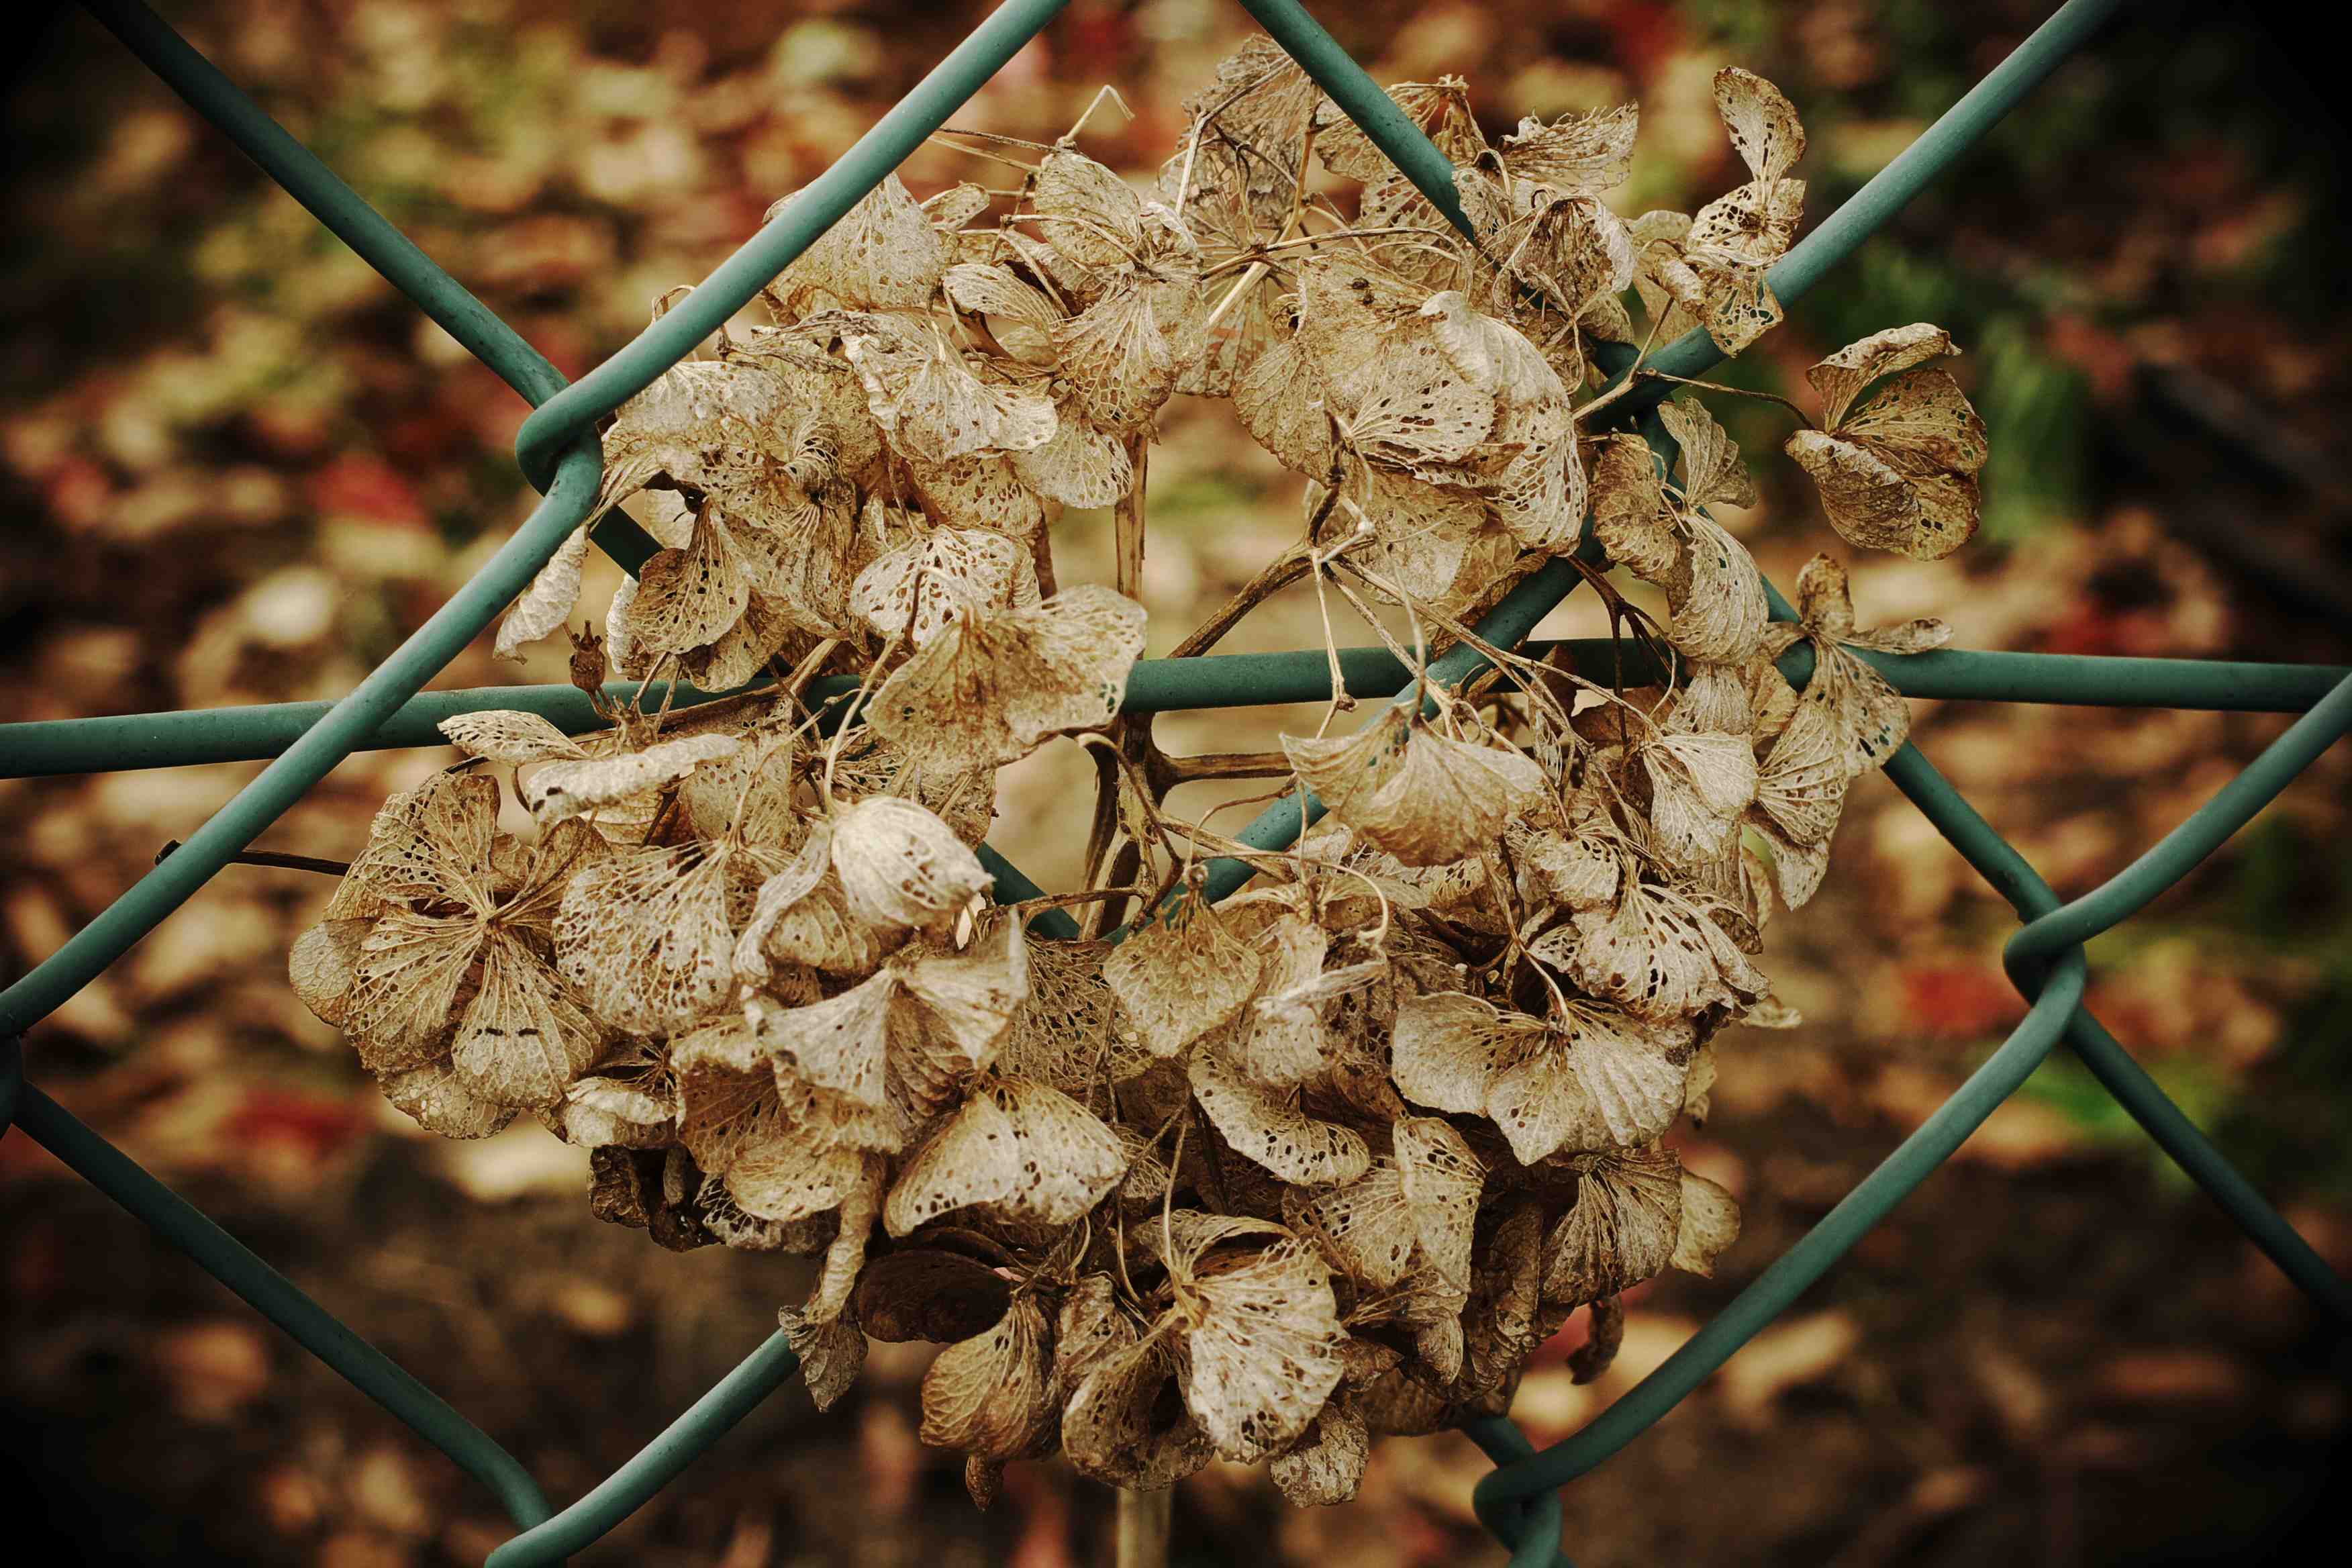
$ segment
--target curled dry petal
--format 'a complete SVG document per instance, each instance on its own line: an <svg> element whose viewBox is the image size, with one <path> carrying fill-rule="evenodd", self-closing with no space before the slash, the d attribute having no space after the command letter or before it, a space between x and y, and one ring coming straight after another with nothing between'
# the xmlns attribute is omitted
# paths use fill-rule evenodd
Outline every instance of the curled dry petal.
<svg viewBox="0 0 2352 1568"><path fill-rule="evenodd" d="M1393 707L1353 735L1324 739L1283 738L1284 751L1301 778L1339 820L1408 866L1435 866L1472 856L1499 841L1506 822L1540 793L1546 783L1538 763L1516 752L1456 741L1441 734L1403 708Z"/></svg>
<svg viewBox="0 0 2352 1568"><path fill-rule="evenodd" d="M1422 1259L1451 1287L1466 1292L1470 1285L1474 1226L1486 1172L1458 1131L1440 1118L1409 1117L1398 1119L1391 1129L1403 1197L1412 1213Z"/></svg>
<svg viewBox="0 0 2352 1568"><path fill-rule="evenodd" d="M573 1080L564 1090L556 1113L560 1119L559 1135L577 1146L619 1145L641 1148L666 1147L675 1137L679 1110L676 1090L662 1092L644 1080L593 1075Z"/></svg>
<svg viewBox="0 0 2352 1568"><path fill-rule="evenodd" d="M1842 424L1857 395L1870 384L1934 360L1958 354L1948 332L1932 323L1921 322L1883 330L1851 344L1819 362L1806 372L1808 380L1822 400L1824 427L1834 429Z"/></svg>
<svg viewBox="0 0 2352 1568"><path fill-rule="evenodd" d="M1953 378L1941 368L1911 368L1885 381L1856 406L1857 388L1887 372L1951 350L1948 335L1923 323L1862 340L1809 372L1834 415L1824 414L1828 427L1796 431L1785 447L1815 481L1832 527L1852 543L1931 561L1949 554L1974 535L1981 505L1978 476L1990 455L1985 426Z"/></svg>
<svg viewBox="0 0 2352 1568"><path fill-rule="evenodd" d="M801 1364L802 1377L818 1411L829 1409L853 1384L865 1361L866 1335L846 1317L824 1324L812 1323L801 1310L786 1306L778 1312L779 1323Z"/></svg>
<svg viewBox="0 0 2352 1568"><path fill-rule="evenodd" d="M1736 1241L1740 1228L1740 1211L1728 1191L1707 1178L1685 1171L1680 1175L1681 1211L1671 1261L1673 1267L1705 1276L1712 1275L1715 1259Z"/></svg>
<svg viewBox="0 0 2352 1568"><path fill-rule="evenodd" d="M1806 150L1807 139L1793 105L1770 81L1738 67L1718 69L1713 80L1713 94L1717 111L1729 132L1736 149L1756 180L1772 182L1781 179Z"/></svg>
<svg viewBox="0 0 2352 1568"><path fill-rule="evenodd" d="M1326 1506L1349 1501L1357 1493L1370 1453L1370 1433L1351 1398L1335 1397L1322 1409L1301 1439L1272 1459L1269 1470L1286 1500L1296 1506Z"/></svg>
<svg viewBox="0 0 2352 1568"><path fill-rule="evenodd" d="M1534 117L1523 118L1515 132L1504 137L1500 160L1513 176L1575 195L1598 195L1622 184L1630 173L1633 150L1638 129L1638 107L1630 103L1564 117L1548 125Z"/></svg>
<svg viewBox="0 0 2352 1568"><path fill-rule="evenodd" d="M1117 1184L1127 1167L1125 1150L1112 1131L1082 1105L1045 1084L1001 1079L974 1093L934 1137L909 1158L885 1206L885 1221L892 1236L903 1236L943 1215L975 1205L986 1205L1002 1217L1060 1226L1076 1222Z"/></svg>
<svg viewBox="0 0 2352 1568"><path fill-rule="evenodd" d="M1569 1362L1573 1384L1583 1384L1598 1380L1612 1364L1622 1347L1626 1316L1622 1296L1611 1295L1591 1302L1587 1340L1571 1353Z"/></svg>
<svg viewBox="0 0 2352 1568"><path fill-rule="evenodd" d="M1592 518L1596 537L1611 559L1648 582L1665 580L1681 552L1677 538L1667 519L1664 493L1654 454L1639 436L1618 432L1596 442L1590 466Z"/></svg>
<svg viewBox="0 0 2352 1568"><path fill-rule="evenodd" d="M804 1309L811 1321L828 1324L843 1313L864 1262L872 1227L878 1214L885 1163L879 1158L867 1157L858 1178L842 1195L839 1205L839 1228L821 1264L818 1283Z"/></svg>
<svg viewBox="0 0 2352 1568"><path fill-rule="evenodd" d="M870 1261L861 1275L853 1301L858 1322L870 1337L890 1342L919 1341L946 1344L980 1335L1003 1316L1011 1301L1011 1287L994 1268L965 1254L920 1247L891 1252Z"/></svg>
<svg viewBox="0 0 2352 1568"><path fill-rule="evenodd" d="M1006 1459L1030 1456L1051 1437L1055 1412L1051 1392L1052 1328L1034 1293L1013 1294L1003 1316L988 1331L950 1345L936 1358L923 1378L921 1441L985 1458Z"/></svg>
<svg viewBox="0 0 2352 1568"><path fill-rule="evenodd" d="M1131 1326L1125 1326L1125 1342L1099 1352L1076 1384L1063 1414L1061 1436L1066 1454L1080 1475L1134 1490L1160 1490L1202 1468L1217 1452L1211 1439L1188 1412L1169 1419L1159 1414L1160 1395L1176 1373L1175 1360L1165 1340L1139 1340Z"/></svg>
<svg viewBox="0 0 2352 1568"><path fill-rule="evenodd" d="M1703 404L1687 395L1659 405L1658 416L1679 447L1684 478L1682 483L1685 506L1695 509L1722 503L1743 507L1755 505L1759 495L1737 447Z"/></svg>
<svg viewBox="0 0 2352 1568"><path fill-rule="evenodd" d="M566 623L578 599L589 544L588 531L583 527L565 538L500 622L493 648L498 657L520 659L521 647L551 635Z"/></svg>
<svg viewBox="0 0 2352 1568"><path fill-rule="evenodd" d="M1103 973L1144 1048L1155 1056L1173 1058L1203 1035L1231 1020L1256 991L1265 962L1259 952L1229 931L1224 917L1189 889L1154 915L1140 921L1127 940L1104 960Z"/></svg>
<svg viewBox="0 0 2352 1568"><path fill-rule="evenodd" d="M549 763L522 780L519 790L525 805L545 825L629 800L687 774L699 764L733 756L741 743L735 735L712 733L659 742L641 751L616 755Z"/></svg>
<svg viewBox="0 0 2352 1568"><path fill-rule="evenodd" d="M583 759L590 753L578 742L542 716L531 712L490 710L456 715L436 726L455 746L469 754L511 764L530 763L557 758Z"/></svg>
<svg viewBox="0 0 2352 1568"><path fill-rule="evenodd" d="M919 805L895 795L873 795L852 805L836 816L832 840L832 861L852 916L874 927L942 930L977 903L993 881L974 855L942 820Z"/></svg>

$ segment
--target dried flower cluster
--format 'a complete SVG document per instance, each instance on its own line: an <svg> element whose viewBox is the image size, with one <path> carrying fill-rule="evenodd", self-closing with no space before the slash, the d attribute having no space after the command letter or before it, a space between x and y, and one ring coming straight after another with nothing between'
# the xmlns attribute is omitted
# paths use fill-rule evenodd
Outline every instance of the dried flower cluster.
<svg viewBox="0 0 2352 1568"><path fill-rule="evenodd" d="M983 1501L1006 1461L1063 1450L1082 1472L1129 1488L1162 1488L1211 1459L1265 1460L1295 1501L1350 1496L1374 1436L1425 1431L1507 1406L1525 1360L1580 1307L1591 1312L1580 1376L1607 1365L1622 1326L1622 1292L1671 1265L1705 1273L1738 1229L1733 1201L1660 1142L1681 1115L1704 1115L1722 1025L1790 1021L1753 961L1769 910L1811 896L1847 787L1902 743L1906 705L1851 647L1916 651L1943 639L1933 622L1858 634L1841 568L1822 556L1802 574L1800 622L1772 626L1755 564L1706 509L1754 500L1738 452L1690 394L1658 409L1681 466L1664 475L1638 436L1603 431L1594 347L1701 327L1733 352L1780 320L1765 275L1800 221L1802 129L1769 83L1727 69L1716 100L1751 180L1697 212L1619 219L1600 197L1626 176L1636 125L1630 107L1484 139L1457 79L1391 90L1450 159L1475 239L1458 233L1268 41L1225 61L1154 192L1140 193L1069 146L994 145L1019 188L954 187L921 203L890 177L766 290L774 324L730 334L624 406L604 437L607 503L635 496L663 545L572 659L609 727L578 739L526 712L478 713L444 726L469 760L392 802L291 967L303 999L348 1033L390 1100L437 1133L479 1137L526 1111L593 1152L593 1210L663 1242L823 1255L814 1294L782 1314L820 1404L846 1386L870 1337L945 1343L923 1386L924 1438L962 1451ZM1248 891L1212 902L1200 860L1232 845L1162 812L1168 762L1119 710L1145 616L1122 592L1053 584L1045 527L1060 508L1118 506L1123 559L1140 558L1144 454L1157 411L1175 394L1228 397L1260 444L1311 480L1300 570L1363 612L1402 605L1422 633L1407 659L1472 636L1464 618L1591 529L1612 562L1664 591L1668 617L1644 616L1591 570L1654 685L1617 688L1504 650L1485 690L1424 689L1352 732L1286 738L1283 763L1330 815ZM1878 333L1814 367L1823 421L1789 442L1847 540L1933 558L1973 531L1984 437L1925 324ZM1048 941L986 899L994 771L1058 735L1108 729L1089 919L1132 910L1123 932ZM585 534L561 552L501 627L504 648L554 633L572 613ZM608 668L626 675L751 691L677 711L604 696ZM803 698L816 675L861 675L856 713ZM537 826L529 843L499 831L502 769ZM1816 663L1801 696L1773 662L1801 638Z"/></svg>

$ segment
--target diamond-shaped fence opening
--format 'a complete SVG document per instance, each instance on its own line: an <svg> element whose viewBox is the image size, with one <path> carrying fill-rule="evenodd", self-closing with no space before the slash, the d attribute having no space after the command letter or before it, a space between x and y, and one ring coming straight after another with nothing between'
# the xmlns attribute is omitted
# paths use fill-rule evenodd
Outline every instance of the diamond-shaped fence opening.
<svg viewBox="0 0 2352 1568"><path fill-rule="evenodd" d="M1061 10L1066 0L1007 0L812 186L670 311L582 381L573 384L345 185L138 0L86 0L91 12L178 93L462 344L537 406L517 438L517 458L544 500L470 582L341 701L0 726L9 777L274 757L269 766L171 856L0 998L0 1128L16 1124L494 1491L521 1532L490 1554L494 1568L550 1563L595 1541L663 1488L796 1370L779 1331L612 1477L559 1513L512 1455L251 1252L23 1079L21 1037L163 921L346 756L360 749L440 743L438 720L483 708L528 709L576 733L599 722L583 695L566 686L421 692L591 514L603 470L594 424L681 361L889 173ZM2296 1284L2338 1319L2352 1320L2352 1285L2335 1273L2208 1141L2086 1008L2084 942L2128 918L2192 869L2352 726L2352 672L2342 668L1944 650L1912 656L1863 654L1908 696L2294 712L2304 715L2227 786L2119 875L2068 903L1907 743L1886 767L1893 781L2025 921L2003 956L2031 1010L2000 1049L1825 1217L1681 1349L1581 1431L1539 1453L1507 1418L1480 1420L1467 1430L1499 1467L1477 1489L1478 1513L1523 1564L1560 1562L1561 1488L1635 1438L1765 1326L1931 1173L2063 1042ZM1781 300L1800 295L1984 134L2120 8L2123 0L2072 0L1769 273ZM1442 211L1466 228L1445 158L1295 0L1241 3ZM1323 651L1145 660L1128 687L1129 711L1286 702L1331 694ZM1476 627L1487 643L1515 648L1580 578L1556 561L1511 591ZM1257 850L1288 846L1321 809L1296 795L1259 816L1239 837ZM1353 649L1342 658L1350 691L1387 694L1409 686L1408 671L1381 649ZM592 536L626 568L644 562L652 543L617 511L598 521ZM1650 355L1648 368L1696 377L1719 357L1702 332ZM1617 413L1671 457L1647 385L1618 400ZM1431 662L1432 678L1456 685L1488 667L1467 644ZM1003 900L1036 896L1034 884L982 847ZM1208 893L1222 898L1251 876L1240 859L1213 864ZM1812 652L1801 643L1780 664L1800 688L1811 673ZM1034 922L1048 935L1076 934L1056 910ZM1794 619L1787 601L1768 588L1775 618ZM1633 368L1622 347L1608 372Z"/></svg>

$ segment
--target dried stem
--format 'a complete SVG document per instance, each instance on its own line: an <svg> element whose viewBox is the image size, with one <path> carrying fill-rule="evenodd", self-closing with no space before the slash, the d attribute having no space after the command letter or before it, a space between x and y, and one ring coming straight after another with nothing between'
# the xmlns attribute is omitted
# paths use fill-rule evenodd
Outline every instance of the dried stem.
<svg viewBox="0 0 2352 1568"><path fill-rule="evenodd" d="M1167 1568L1172 1520L1173 1488L1165 1488L1149 1492L1118 1489L1116 1519L1116 1568Z"/></svg>
<svg viewBox="0 0 2352 1568"><path fill-rule="evenodd" d="M275 852L248 850L230 857L228 863L257 867L295 869L341 877L347 875L350 869L349 862ZM168 842L155 857L155 864L160 864L182 847L182 842L175 839Z"/></svg>
<svg viewBox="0 0 2352 1568"><path fill-rule="evenodd" d="M1629 375L1626 385L1645 383L1664 383L1778 404L1793 413L1801 424L1810 427L1813 419L1801 407L1784 396L1765 391L1738 387L1712 381L1685 377L1647 368L1637 368Z"/></svg>
<svg viewBox="0 0 2352 1568"><path fill-rule="evenodd" d="M1117 539L1116 589L1128 598L1139 601L1147 533L1146 499L1149 448L1148 435L1139 432L1126 440L1133 480L1114 509ZM1118 806L1119 770L1108 747L1097 750L1096 791L1085 868L1085 881L1089 889L1101 885L1108 870L1116 872L1116 867L1106 867L1120 825ZM1139 764L1152 753L1149 719L1121 716L1110 728L1118 746L1117 757ZM1104 905L1090 910L1081 928L1083 935L1093 937L1112 915L1115 906ZM1132 879L1134 868L1112 878L1120 882Z"/></svg>
<svg viewBox="0 0 2352 1568"><path fill-rule="evenodd" d="M1206 652L1265 598L1307 574L1313 558L1310 549L1302 542L1261 570L1226 604L1200 625L1169 653L1171 658L1194 657Z"/></svg>
<svg viewBox="0 0 2352 1568"><path fill-rule="evenodd" d="M1118 501L1115 513L1118 546L1116 587L1120 594L1131 599L1140 600L1140 582L1146 542L1146 521L1144 506L1149 444L1143 434L1129 437L1127 447L1134 478L1127 493Z"/></svg>
<svg viewBox="0 0 2352 1568"><path fill-rule="evenodd" d="M1286 753L1280 751L1247 752L1223 752L1166 756L1160 759L1170 786L1205 780L1273 778L1286 777L1293 768Z"/></svg>

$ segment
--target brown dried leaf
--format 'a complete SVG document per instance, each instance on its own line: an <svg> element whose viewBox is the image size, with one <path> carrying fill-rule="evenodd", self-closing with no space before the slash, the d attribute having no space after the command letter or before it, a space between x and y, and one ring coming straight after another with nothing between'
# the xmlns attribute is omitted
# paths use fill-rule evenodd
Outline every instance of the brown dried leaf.
<svg viewBox="0 0 2352 1568"><path fill-rule="evenodd" d="M1672 1152L1628 1151L1580 1157L1575 1163L1580 1173L1576 1201L1551 1235L1546 1246L1543 1299L1549 1304L1574 1306L1612 1296L1663 1271L1674 1254L1681 1214L1681 1171Z"/></svg>
<svg viewBox="0 0 2352 1568"><path fill-rule="evenodd" d="M1313 1250L1294 1239L1283 1239L1234 1266L1201 1269L1199 1252L1169 1259L1181 1312L1179 1324L1186 1353L1182 1367L1185 1403L1223 1458L1251 1463L1296 1439L1324 1406L1344 1370L1344 1341L1326 1268Z"/></svg>
<svg viewBox="0 0 2352 1568"><path fill-rule="evenodd" d="M583 759L590 753L578 742L543 717L532 712L488 710L453 716L436 726L451 743L469 754L513 765L560 758Z"/></svg>
<svg viewBox="0 0 2352 1568"><path fill-rule="evenodd" d="M811 1323L801 1310L788 1306L779 1310L778 1321L801 1364L802 1377L818 1411L828 1410L854 1384L866 1358L866 1335L846 1316L827 1324Z"/></svg>
<svg viewBox="0 0 2352 1568"><path fill-rule="evenodd" d="M1297 1093L1265 1089L1236 1075L1206 1052L1195 1052L1185 1065L1194 1097L1210 1121L1236 1152L1286 1182L1302 1186L1329 1186L1353 1181L1370 1167L1370 1153L1362 1137L1351 1130L1311 1118L1298 1105Z"/></svg>
<svg viewBox="0 0 2352 1568"><path fill-rule="evenodd" d="M1051 1439L1055 1411L1051 1391L1051 1327L1034 1294L1015 1293L1003 1317L989 1331L948 1346L932 1363L922 1381L922 1441L983 1458L1003 1459L1028 1457Z"/></svg>
<svg viewBox="0 0 2352 1568"><path fill-rule="evenodd" d="M1377 720L1351 735L1322 739L1283 738L1284 751L1301 778L1339 820L1408 866L1443 865L1479 853L1498 842L1507 821L1546 788L1539 765L1516 752L1456 741L1439 733L1403 707L1391 707Z"/></svg>
<svg viewBox="0 0 2352 1568"><path fill-rule="evenodd" d="M1189 890L1155 915L1139 920L1125 942L1104 960L1103 973L1144 1048L1158 1057L1174 1057L1204 1035L1231 1020L1256 991L1265 966L1261 953L1227 929L1226 918Z"/></svg>

